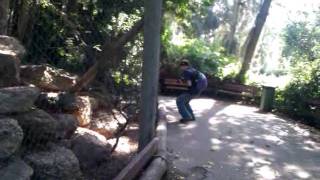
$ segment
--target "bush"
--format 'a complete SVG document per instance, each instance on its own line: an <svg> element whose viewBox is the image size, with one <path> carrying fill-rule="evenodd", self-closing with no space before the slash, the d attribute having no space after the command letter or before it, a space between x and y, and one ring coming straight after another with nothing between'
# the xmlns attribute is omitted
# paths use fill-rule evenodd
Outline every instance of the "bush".
<svg viewBox="0 0 320 180"><path fill-rule="evenodd" d="M276 98L276 106L279 110L296 116L303 117L308 117L313 114L320 109L310 107L307 102L309 100L316 99L320 99L320 71L319 73L320 65L320 59L310 62L300 62L292 69L293 79L285 89L278 92Z"/></svg>
<svg viewBox="0 0 320 180"><path fill-rule="evenodd" d="M223 48L215 44L211 44L202 40L196 39L191 39L186 42L183 46L179 46L170 44L167 44L166 51L168 58L169 62L176 63L183 58L188 59L194 67L207 74L211 76L214 76L222 78L231 76L235 75L239 68L238 64L235 57L225 55Z"/></svg>

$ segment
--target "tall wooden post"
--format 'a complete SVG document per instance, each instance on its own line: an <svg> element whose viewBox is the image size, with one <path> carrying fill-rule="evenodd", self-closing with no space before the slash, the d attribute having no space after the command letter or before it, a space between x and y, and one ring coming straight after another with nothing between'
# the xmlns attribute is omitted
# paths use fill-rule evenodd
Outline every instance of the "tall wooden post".
<svg viewBox="0 0 320 180"><path fill-rule="evenodd" d="M139 144L139 152L151 141L154 136L155 132L156 112L157 112L158 90L159 63L160 53L160 36L162 9L162 0L145 0L144 30L144 44L143 67L143 74L142 76L143 80L142 84L141 105L140 133Z"/></svg>

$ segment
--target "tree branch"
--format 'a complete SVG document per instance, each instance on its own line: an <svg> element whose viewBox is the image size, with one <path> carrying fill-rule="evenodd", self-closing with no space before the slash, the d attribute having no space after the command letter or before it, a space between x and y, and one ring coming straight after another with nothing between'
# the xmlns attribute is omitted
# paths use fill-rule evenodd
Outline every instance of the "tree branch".
<svg viewBox="0 0 320 180"><path fill-rule="evenodd" d="M116 57L117 57L117 53L126 43L130 41L139 33L143 26L143 18L137 22L129 31L121 36L117 41L113 43L108 40L105 41L103 47L102 46L102 51L98 56L93 66L89 68L89 69L77 82L77 83L68 91L72 93L80 91L82 88L86 86L94 79L98 72L98 69L101 68L105 67L105 65L111 62L115 61Z"/></svg>

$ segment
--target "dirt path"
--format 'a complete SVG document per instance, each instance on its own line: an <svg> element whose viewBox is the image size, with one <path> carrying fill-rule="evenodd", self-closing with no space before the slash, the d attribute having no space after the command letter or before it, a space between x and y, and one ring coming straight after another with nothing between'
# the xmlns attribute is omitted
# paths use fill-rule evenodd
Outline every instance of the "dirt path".
<svg viewBox="0 0 320 180"><path fill-rule="evenodd" d="M198 120L194 122L184 125L177 123L179 117L175 103L175 99L171 97L160 97L160 103L166 107L169 121L168 128L168 148L172 164L168 179L192 179L196 180L200 179L231 180L250 180L259 179L268 180L279 179L284 180L307 179L320 180L320 139L319 132L309 128L305 128L272 114L265 114L257 113L258 109L254 107L250 107L209 99L196 99L191 102Z"/></svg>

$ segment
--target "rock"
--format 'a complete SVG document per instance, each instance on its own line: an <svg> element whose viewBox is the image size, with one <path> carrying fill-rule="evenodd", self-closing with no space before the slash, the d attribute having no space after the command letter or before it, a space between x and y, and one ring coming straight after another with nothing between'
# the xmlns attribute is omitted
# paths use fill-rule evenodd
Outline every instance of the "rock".
<svg viewBox="0 0 320 180"><path fill-rule="evenodd" d="M50 149L46 151L36 152L26 155L24 159L34 170L34 174L33 179L54 180L75 180L80 179L82 175L80 169L78 160L72 151L63 147L58 147L60 146L53 145Z"/></svg>
<svg viewBox="0 0 320 180"><path fill-rule="evenodd" d="M20 82L20 77L19 70L20 60L14 56L0 53L0 87L9 87L18 85Z"/></svg>
<svg viewBox="0 0 320 180"><path fill-rule="evenodd" d="M56 119L57 123L57 135L59 139L67 139L71 138L71 137L75 132L77 128L77 120L73 115L67 114L53 114L52 116Z"/></svg>
<svg viewBox="0 0 320 180"><path fill-rule="evenodd" d="M36 103L36 106L47 111L54 112L63 112L69 114L71 114L75 116L77 120L77 124L82 127L89 125L92 119L93 106L97 106L98 105L94 104L92 98L88 96L77 96L73 94L65 93L55 93L49 92L51 93L41 93Z"/></svg>
<svg viewBox="0 0 320 180"><path fill-rule="evenodd" d="M13 87L0 89L0 114L7 114L24 112L28 111L32 108L35 101L38 97L40 93L38 88L32 87L27 87L23 86L25 87Z"/></svg>
<svg viewBox="0 0 320 180"><path fill-rule="evenodd" d="M23 132L17 121L13 119L7 118L3 118L5 119L0 119L0 159L6 159L8 158L16 152L19 148L22 142L23 138Z"/></svg>
<svg viewBox="0 0 320 180"><path fill-rule="evenodd" d="M92 117L92 107L90 101L90 97L88 96L78 96L77 98L76 96L76 101L78 109L72 113L77 118L79 126L83 127L89 125L91 121Z"/></svg>
<svg viewBox="0 0 320 180"><path fill-rule="evenodd" d="M47 111L54 112L63 112L69 114L71 114L76 117L77 121L77 124L82 127L88 126L91 122L92 118L93 107L97 108L97 102L91 99L94 99L88 96L77 96L72 94L64 93L53 93L49 92L51 93L41 93L36 103L36 106Z"/></svg>
<svg viewBox="0 0 320 180"><path fill-rule="evenodd" d="M77 76L71 74L62 69L59 69L49 65L25 65L20 67L21 74L21 78L24 82L32 84L44 90L51 91L65 91L72 87L76 82Z"/></svg>
<svg viewBox="0 0 320 180"><path fill-rule="evenodd" d="M24 132L25 136L24 141L24 145L34 148L39 147L44 147L48 142L53 141L57 138L56 132L57 126L57 121L52 117L48 114L42 110L37 109L32 111L13 116L16 120L17 119Z"/></svg>
<svg viewBox="0 0 320 180"><path fill-rule="evenodd" d="M104 111L99 111L95 113L94 120L91 124L90 129L91 129L103 135L108 139L114 136L115 133L126 123L126 119L121 115L119 111L113 110L113 112L112 113Z"/></svg>
<svg viewBox="0 0 320 180"><path fill-rule="evenodd" d="M100 104L99 100L93 97L89 97L89 99L91 106L92 110L95 111L99 109L100 105Z"/></svg>
<svg viewBox="0 0 320 180"><path fill-rule="evenodd" d="M33 174L33 169L23 161L19 158L13 158L4 166L0 168L0 179L3 180L30 180L30 179Z"/></svg>
<svg viewBox="0 0 320 180"><path fill-rule="evenodd" d="M22 59L26 52L25 48L23 46L18 40L13 37L6 36L2 35L0 35L0 54L11 54L18 57L20 59Z"/></svg>
<svg viewBox="0 0 320 180"><path fill-rule="evenodd" d="M60 93L58 99L59 97L59 103L61 107L64 112L71 112L71 113L75 111L79 110L80 107L79 106L77 102L77 98L75 97L78 97L74 94L66 93Z"/></svg>
<svg viewBox="0 0 320 180"><path fill-rule="evenodd" d="M0 35L0 87L4 87L15 86L19 84L20 82L20 72L19 68L20 64L20 60L23 56L25 54L25 50L23 46L21 45L19 41L12 37L4 36Z"/></svg>
<svg viewBox="0 0 320 180"><path fill-rule="evenodd" d="M78 128L74 137L71 141L72 150L75 154L79 160L81 169L85 172L87 173L91 170L98 166L101 163L105 161L109 158L111 150L111 145L107 142L106 138L98 133L95 132L88 129L82 128Z"/></svg>
<svg viewBox="0 0 320 180"><path fill-rule="evenodd" d="M52 112L61 112L62 108L60 102L60 97L59 99L60 93L50 92L41 92L41 93L35 103L36 106L41 109Z"/></svg>

